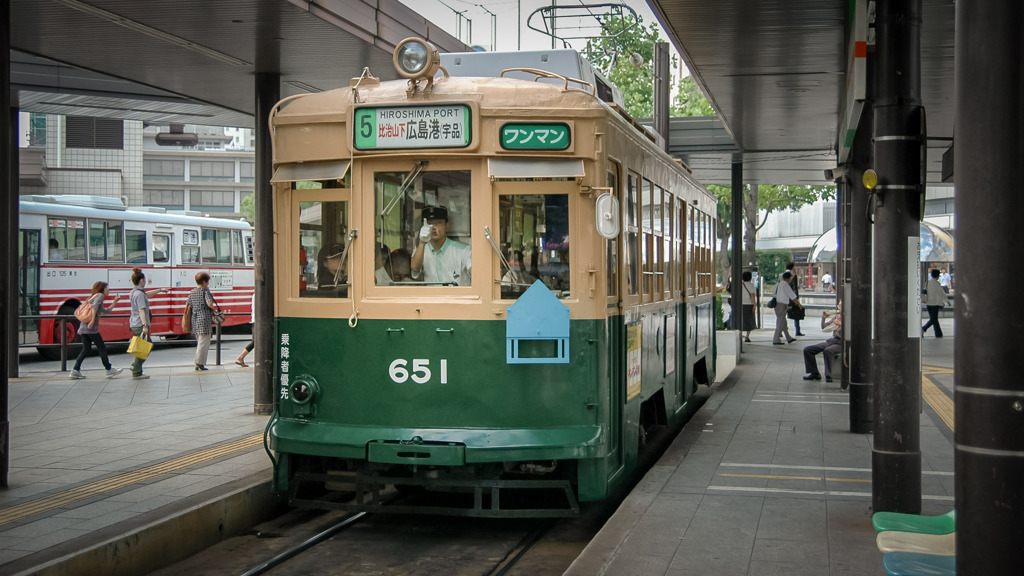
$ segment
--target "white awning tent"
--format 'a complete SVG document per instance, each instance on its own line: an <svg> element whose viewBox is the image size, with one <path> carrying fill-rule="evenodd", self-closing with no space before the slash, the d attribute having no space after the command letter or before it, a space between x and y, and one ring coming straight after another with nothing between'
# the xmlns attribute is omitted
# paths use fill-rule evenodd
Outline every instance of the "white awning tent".
<svg viewBox="0 0 1024 576"><path fill-rule="evenodd" d="M952 236L944 230L932 224L923 221L920 226L921 248L920 257L921 263L954 262L954 241ZM817 263L826 262L836 262L838 254L837 228L833 228L820 235L812 245L809 255L809 261Z"/></svg>

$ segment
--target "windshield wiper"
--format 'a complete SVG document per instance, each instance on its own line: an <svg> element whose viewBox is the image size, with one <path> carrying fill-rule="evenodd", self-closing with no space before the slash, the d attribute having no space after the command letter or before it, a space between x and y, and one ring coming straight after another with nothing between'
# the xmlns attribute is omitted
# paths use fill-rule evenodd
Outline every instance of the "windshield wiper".
<svg viewBox="0 0 1024 576"><path fill-rule="evenodd" d="M498 256L501 262L511 275L513 282L518 284L519 280L517 275L511 268L510 264L501 252L494 239L488 226L484 226L485 237L494 251Z"/></svg>

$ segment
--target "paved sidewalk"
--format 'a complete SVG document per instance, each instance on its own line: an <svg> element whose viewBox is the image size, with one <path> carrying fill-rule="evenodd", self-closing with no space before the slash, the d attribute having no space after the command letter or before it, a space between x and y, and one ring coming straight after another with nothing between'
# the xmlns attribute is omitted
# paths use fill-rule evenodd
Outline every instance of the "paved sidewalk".
<svg viewBox="0 0 1024 576"><path fill-rule="evenodd" d="M47 550L209 490L264 471L269 479L270 462L260 441L268 417L253 414L253 372L232 363L249 338L240 337L225 343L222 357L228 366L212 366L215 356L211 350L209 372L193 371L194 345L157 345L144 368L150 380L131 380L130 369L115 378L107 379L96 355L88 357L82 367L87 379L69 380L66 372L59 372L59 363L40 360L33 350L24 352L20 378L11 380L9 388L10 454L9 486L0 491L0 573L10 573L8 563ZM110 355L113 366L128 368L134 358L124 353ZM39 563L50 558L40 554Z"/></svg>
<svg viewBox="0 0 1024 576"><path fill-rule="evenodd" d="M806 330L807 336L787 346L772 346L770 330L756 331L733 374L714 389L710 398L565 574L571 576L647 576L860 575L884 573L871 524L871 434L850 434L848 397L837 382L803 381L802 347L826 339L820 330ZM923 514L943 514L953 506L953 432L927 404L921 416ZM953 322L943 321L947 338L923 340L926 386L952 398Z"/></svg>

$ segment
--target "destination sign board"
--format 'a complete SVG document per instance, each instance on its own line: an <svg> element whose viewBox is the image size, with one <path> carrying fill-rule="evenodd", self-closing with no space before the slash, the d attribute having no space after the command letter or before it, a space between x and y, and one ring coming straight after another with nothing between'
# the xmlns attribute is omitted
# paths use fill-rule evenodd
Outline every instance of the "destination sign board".
<svg viewBox="0 0 1024 576"><path fill-rule="evenodd" d="M469 146L471 139L470 111L469 106L462 104L448 105L403 106L389 107L367 107L356 109L354 115L354 145L356 149L363 150L425 148L461 148Z"/></svg>
<svg viewBox="0 0 1024 576"><path fill-rule="evenodd" d="M502 126L501 135L501 147L508 150L565 150L571 145L571 131L568 125L560 122L554 123L507 123Z"/></svg>

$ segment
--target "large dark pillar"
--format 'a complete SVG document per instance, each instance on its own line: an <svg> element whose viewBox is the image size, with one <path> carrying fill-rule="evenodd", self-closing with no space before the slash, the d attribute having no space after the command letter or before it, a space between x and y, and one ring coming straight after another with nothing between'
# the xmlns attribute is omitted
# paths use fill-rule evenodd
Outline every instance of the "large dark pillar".
<svg viewBox="0 0 1024 576"><path fill-rule="evenodd" d="M921 199L925 189L922 180L923 111L920 98L920 52L921 0L881 0L876 5L876 58L874 122L874 161L878 178L874 245L876 274L874 280L875 309L874 424L872 463L873 510L919 513L921 509L921 464L920 441L921 367L920 235Z"/></svg>
<svg viewBox="0 0 1024 576"><path fill-rule="evenodd" d="M653 125L656 133L663 137L663 149L667 152L669 148L671 100L671 79L669 61L669 46L667 42L655 42L653 56L654 82Z"/></svg>
<svg viewBox="0 0 1024 576"><path fill-rule="evenodd" d="M863 173L873 164L872 145L873 104L869 99L864 106L851 149L847 184L849 213L843 252L848 255L848 277L844 279L844 343L849 370L844 372L844 385L849 379L850 433L871 433L874 408L872 377L873 368L872 264L873 255L872 230L868 209L870 196L863 184ZM873 56L869 56L867 64L867 94L872 95Z"/></svg>
<svg viewBox="0 0 1024 576"><path fill-rule="evenodd" d="M18 310L10 306L11 292L17 293L16 255L12 261L10 249L1 249L0 254L0 307L3 311L0 327L0 419L0 486L7 487L10 459L10 430L8 389L9 385L10 339L17 340L16 333L9 330L11 316L17 318ZM0 69L0 110L9 111L11 103L10 94L10 0L0 0ZM11 171L17 169L17 165L11 162L12 154L11 147L14 140L14 131L9 114L0 114L0 182L11 183ZM9 245L17 246L18 222L17 188L8 185L5 192L0 194L4 198L3 205L8 206L3 216Z"/></svg>
<svg viewBox="0 0 1024 576"><path fill-rule="evenodd" d="M1024 574L1024 441L1024 355L1019 344L1024 322L1018 306L1006 304L1019 300L1019 269L1010 256L1020 244L1021 219L1024 214L1024 197L1020 193L1020 166L1024 153L1024 117L1021 113L1024 92L1020 79L1024 73L1024 37L1021 33L1024 5L1018 0L973 0L956 4L955 162L957 234L956 256L955 375L956 570L958 575Z"/></svg>
<svg viewBox="0 0 1024 576"><path fill-rule="evenodd" d="M9 103L10 170L9 191L7 198L6 227L10 235L10 240L7 245L8 255L8 268L10 279L10 289L7 295L6 305L11 312L8 316L6 325L9 336L7 351L8 356L7 377L12 378L19 378L19 291L20 277L18 256L19 252L20 220L19 212L20 184L20 154L18 137L19 113L16 94Z"/></svg>
<svg viewBox="0 0 1024 576"><path fill-rule="evenodd" d="M255 165L255 293L254 355L256 359L254 370L254 413L259 414L270 414L273 409L273 363L275 355L274 312L274 270L273 201L271 180L272 174L272 152L268 120L271 109L280 99L280 75L275 73L256 73L255 78L255 130L256 142Z"/></svg>
<svg viewBox="0 0 1024 576"><path fill-rule="evenodd" d="M732 262L732 284L733 288L730 302L732 313L731 329L740 331L744 324L742 301L743 288L742 279L742 273L744 266L742 255L743 239L742 212L743 208L743 167L742 162L734 162L732 166L731 178L732 182L731 196L732 200L731 226L733 231L731 256ZM740 352L743 348L743 340L741 336L739 340Z"/></svg>

